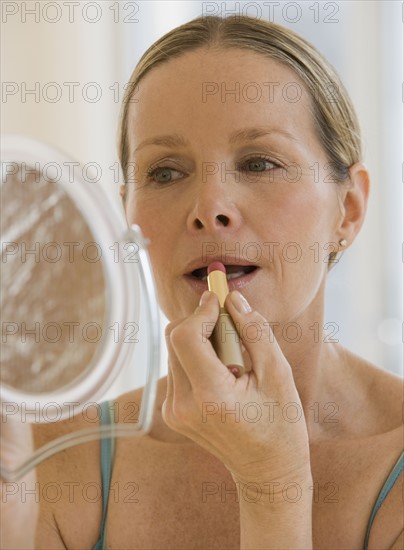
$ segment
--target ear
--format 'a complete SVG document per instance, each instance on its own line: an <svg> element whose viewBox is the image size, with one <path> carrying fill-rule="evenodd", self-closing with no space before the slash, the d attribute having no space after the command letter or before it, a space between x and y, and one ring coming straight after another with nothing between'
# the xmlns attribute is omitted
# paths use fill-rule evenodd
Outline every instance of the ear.
<svg viewBox="0 0 404 550"><path fill-rule="evenodd" d="M364 221L367 208L370 184L369 174L365 166L362 162L357 162L350 167L349 172L349 180L346 186L342 186L341 196L340 197L341 203L344 213L340 221L339 227L337 228L338 234L338 238L342 238L346 239L349 245L354 241L361 228Z"/></svg>

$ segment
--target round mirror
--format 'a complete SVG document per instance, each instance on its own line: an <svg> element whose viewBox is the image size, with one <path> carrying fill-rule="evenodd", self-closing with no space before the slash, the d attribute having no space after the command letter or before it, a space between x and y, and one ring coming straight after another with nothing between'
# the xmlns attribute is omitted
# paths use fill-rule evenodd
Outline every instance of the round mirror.
<svg viewBox="0 0 404 550"><path fill-rule="evenodd" d="M2 259L1 306L3 318L2 331L3 348L2 355L1 383L10 387L13 391L36 395L65 390L77 384L93 369L105 344L102 332L109 307L106 274L101 259L101 250L88 224L73 201L55 180L48 179L32 165L4 161L1 209Z"/></svg>
<svg viewBox="0 0 404 550"><path fill-rule="evenodd" d="M135 387L135 370L143 369L145 386L139 420L136 425L103 427L69 435L36 452L21 468L20 475L39 461L62 448L98 437L123 435L144 434L151 425L159 366L160 322L152 275L145 242L137 225L128 229L99 186L93 185L77 177L78 171L71 173L72 161L45 145L16 136L2 137L1 171L2 175L1 192L1 299L2 321L1 409L3 422L9 416L19 416L23 422L46 422L60 420L84 410L90 403L100 403L126 367L125 392ZM146 343L147 359L137 366L133 356L139 340L139 325ZM12 473L2 471L3 477L12 478Z"/></svg>

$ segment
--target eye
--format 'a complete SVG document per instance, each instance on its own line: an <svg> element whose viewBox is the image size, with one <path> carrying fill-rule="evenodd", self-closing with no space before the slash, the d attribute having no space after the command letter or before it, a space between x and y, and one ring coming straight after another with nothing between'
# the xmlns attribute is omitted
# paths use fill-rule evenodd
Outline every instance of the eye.
<svg viewBox="0 0 404 550"><path fill-rule="evenodd" d="M248 171L258 173L267 171L279 167L279 165L272 161L270 158L258 156L259 157L251 157L242 161L238 166L238 169L242 171Z"/></svg>
<svg viewBox="0 0 404 550"><path fill-rule="evenodd" d="M163 166L159 167L151 167L147 172L147 179L152 180L156 183L162 183L160 184L169 183L179 178L184 174L178 170L174 168Z"/></svg>

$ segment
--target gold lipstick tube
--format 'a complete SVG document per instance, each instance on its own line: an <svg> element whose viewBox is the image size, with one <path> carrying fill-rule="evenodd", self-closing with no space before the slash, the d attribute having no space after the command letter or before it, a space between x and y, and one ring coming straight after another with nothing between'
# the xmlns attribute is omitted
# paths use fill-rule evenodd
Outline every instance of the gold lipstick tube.
<svg viewBox="0 0 404 550"><path fill-rule="evenodd" d="M245 371L245 367L241 349L241 340L233 321L231 317L224 306L225 299L229 292L226 275L223 271L215 270L209 273L207 278L209 290L214 292L218 297L220 305L220 310L219 317L211 335L210 339L215 350L220 360L238 377L242 375Z"/></svg>

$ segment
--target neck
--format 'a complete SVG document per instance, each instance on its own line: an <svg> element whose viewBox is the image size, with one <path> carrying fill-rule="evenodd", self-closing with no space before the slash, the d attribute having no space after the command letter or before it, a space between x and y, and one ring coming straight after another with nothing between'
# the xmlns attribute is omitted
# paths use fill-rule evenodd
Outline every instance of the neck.
<svg viewBox="0 0 404 550"><path fill-rule="evenodd" d="M273 330L276 339L283 353L291 366L295 383L301 402L309 434L310 439L318 439L324 436L328 437L338 429L338 410L341 393L340 386L341 374L344 364L344 350L338 343L338 335L335 330L336 324L330 324L324 331L324 293L320 292L304 313L293 319L276 326Z"/></svg>

